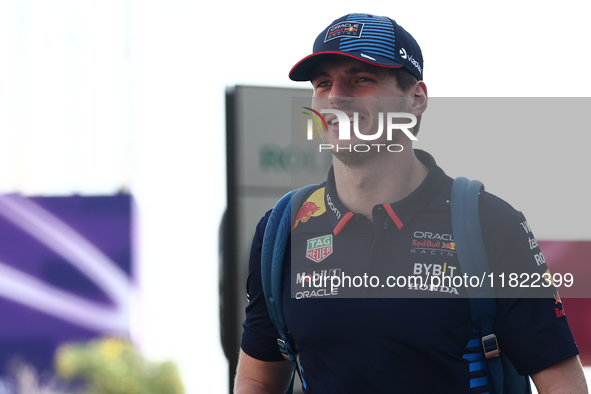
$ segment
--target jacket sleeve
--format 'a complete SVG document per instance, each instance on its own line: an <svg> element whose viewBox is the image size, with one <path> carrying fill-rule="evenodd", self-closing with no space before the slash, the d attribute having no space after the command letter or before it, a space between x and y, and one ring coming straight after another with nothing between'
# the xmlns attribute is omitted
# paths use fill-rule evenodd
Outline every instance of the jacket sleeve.
<svg viewBox="0 0 591 394"><path fill-rule="evenodd" d="M498 310L494 325L494 329L501 351L507 355L521 375L531 375L579 353L570 330L558 290L543 279L548 268L535 238L523 214L517 211L504 201L484 191L481 196L480 209L481 223L488 257L495 282L495 292L497 296L497 306ZM503 282L499 275L504 275ZM534 281L535 277L541 280Z"/></svg>

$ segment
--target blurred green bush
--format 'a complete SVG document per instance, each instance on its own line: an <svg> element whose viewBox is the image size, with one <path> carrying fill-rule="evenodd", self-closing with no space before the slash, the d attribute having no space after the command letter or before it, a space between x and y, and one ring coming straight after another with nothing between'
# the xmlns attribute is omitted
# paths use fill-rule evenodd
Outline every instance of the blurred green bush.
<svg viewBox="0 0 591 394"><path fill-rule="evenodd" d="M84 343L70 343L62 345L57 349L54 361L56 373L62 378L69 381L76 380L83 380L86 384L83 394L184 394L184 389L175 364L171 362L155 363L147 361L137 350L130 341L120 338L109 337Z"/></svg>

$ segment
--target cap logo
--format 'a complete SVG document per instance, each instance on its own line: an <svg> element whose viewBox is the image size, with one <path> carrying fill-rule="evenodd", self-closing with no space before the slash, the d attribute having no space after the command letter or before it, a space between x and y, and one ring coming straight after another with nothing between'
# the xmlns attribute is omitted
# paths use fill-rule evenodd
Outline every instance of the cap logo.
<svg viewBox="0 0 591 394"><path fill-rule="evenodd" d="M420 74L422 74L422 68L418 61L417 61L410 55L408 61L409 61L416 67Z"/></svg>
<svg viewBox="0 0 591 394"><path fill-rule="evenodd" d="M365 23L355 22L341 22L329 27L325 36L324 43L337 38L346 37L353 37L360 38L364 24Z"/></svg>
<svg viewBox="0 0 591 394"><path fill-rule="evenodd" d="M400 55L402 59L404 59L408 61L418 70L419 74L422 74L422 68L418 61L414 59L412 55L409 56L404 48L401 48L399 52Z"/></svg>
<svg viewBox="0 0 591 394"><path fill-rule="evenodd" d="M360 53L360 54L362 57L367 58L371 60L376 61L376 59L363 53Z"/></svg>

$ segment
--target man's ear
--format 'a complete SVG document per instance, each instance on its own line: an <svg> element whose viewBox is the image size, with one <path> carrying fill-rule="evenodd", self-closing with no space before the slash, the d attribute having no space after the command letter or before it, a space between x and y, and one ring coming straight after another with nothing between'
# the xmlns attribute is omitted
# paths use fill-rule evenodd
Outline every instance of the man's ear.
<svg viewBox="0 0 591 394"><path fill-rule="evenodd" d="M428 96L426 84L422 81L418 81L411 89L413 90L414 98L413 104L412 104L410 112L416 116L420 116L427 108Z"/></svg>

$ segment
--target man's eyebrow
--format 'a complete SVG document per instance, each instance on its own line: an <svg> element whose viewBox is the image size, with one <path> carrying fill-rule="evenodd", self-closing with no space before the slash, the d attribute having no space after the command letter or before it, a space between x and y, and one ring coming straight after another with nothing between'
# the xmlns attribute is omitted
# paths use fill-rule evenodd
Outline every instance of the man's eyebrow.
<svg viewBox="0 0 591 394"><path fill-rule="evenodd" d="M314 71L312 75L311 80L313 80L319 77L328 77L329 75L327 71Z"/></svg>

